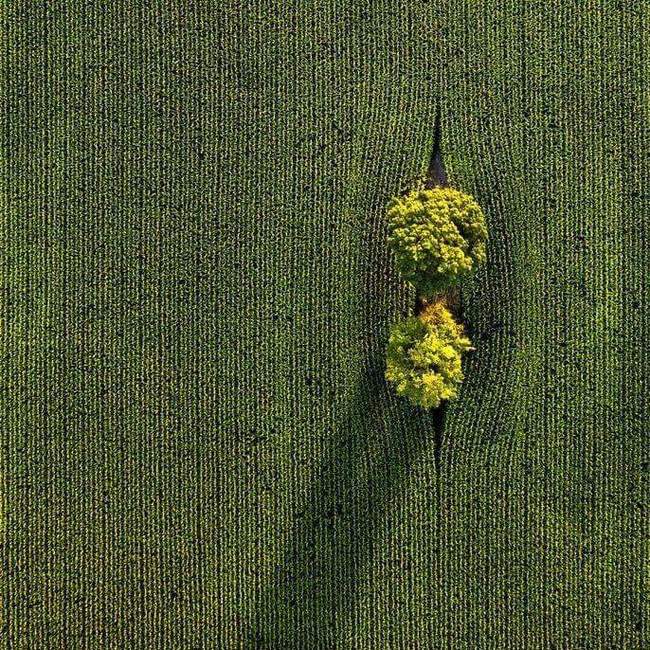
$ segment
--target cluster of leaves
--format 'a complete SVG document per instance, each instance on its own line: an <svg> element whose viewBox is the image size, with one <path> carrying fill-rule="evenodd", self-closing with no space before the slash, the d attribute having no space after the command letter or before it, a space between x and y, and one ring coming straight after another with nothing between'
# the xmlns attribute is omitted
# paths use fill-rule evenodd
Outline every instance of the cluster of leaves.
<svg viewBox="0 0 650 650"><path fill-rule="evenodd" d="M430 304L422 313L395 324L392 329L388 343L386 378L396 384L396 390L399 395L406 397L414 404L429 408L438 407L442 400L452 399L457 396L458 387L464 378L461 365L461 356L463 352L472 349L469 339L463 335L463 326L456 323L452 315L441 302Z"/></svg>
<svg viewBox="0 0 650 650"><path fill-rule="evenodd" d="M438 187L431 189L421 189L413 191L406 196L394 198L388 206L389 244L395 255L400 274L415 287L419 295L429 298L451 286L474 270L485 261L487 232L483 212L473 197L458 190L447 187Z"/></svg>
<svg viewBox="0 0 650 650"><path fill-rule="evenodd" d="M387 355L386 379L395 383L398 395L407 397L413 404L428 408L437 408L442 401L455 398L463 378L462 365L462 353L472 349L470 341L445 305L445 298L440 294L474 271L478 265L485 261L487 233L483 212L474 198L458 190L444 186L427 189L420 185L404 197L395 197L388 206L389 244L395 255L401 275L414 286L426 307L422 311L393 326L390 334Z"/></svg>

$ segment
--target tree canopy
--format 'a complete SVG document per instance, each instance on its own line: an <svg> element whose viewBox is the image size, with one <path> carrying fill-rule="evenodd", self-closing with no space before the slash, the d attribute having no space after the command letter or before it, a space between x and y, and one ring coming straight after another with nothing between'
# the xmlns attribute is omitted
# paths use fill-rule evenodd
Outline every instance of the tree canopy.
<svg viewBox="0 0 650 650"><path fill-rule="evenodd" d="M410 192L407 196L394 198L388 206L389 244L396 257L398 268L403 278L411 283L422 297L429 298L453 285L460 279L469 274L485 261L487 233L484 215L480 207L473 197L451 187L437 187L430 189L421 189Z"/></svg>
<svg viewBox="0 0 650 650"><path fill-rule="evenodd" d="M393 326L390 334L387 352L386 379L395 383L397 393L408 398L413 404L428 408L436 408L443 400L454 399L457 395L458 387L464 378L461 365L462 352L472 349L469 339L464 336L462 325L456 323L451 313L440 301L427 306L421 314L409 317Z"/></svg>

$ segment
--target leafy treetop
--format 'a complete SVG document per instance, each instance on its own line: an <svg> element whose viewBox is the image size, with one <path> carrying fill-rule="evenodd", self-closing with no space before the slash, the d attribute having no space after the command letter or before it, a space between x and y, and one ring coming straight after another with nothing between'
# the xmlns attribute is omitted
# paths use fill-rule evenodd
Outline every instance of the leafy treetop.
<svg viewBox="0 0 650 650"><path fill-rule="evenodd" d="M387 352L386 379L396 384L396 390L399 395L407 397L413 404L428 408L437 408L441 401L455 398L463 376L461 361L462 352L473 349L468 338L463 335L463 326L457 323L448 309L440 301L427 306L421 314L410 317L394 325L390 334Z"/></svg>
<svg viewBox="0 0 650 650"><path fill-rule="evenodd" d="M462 277L467 275L486 259L486 248L487 230L483 212L472 196L450 187L436 187L432 189L420 189L410 192L407 196L394 198L388 206L389 244L396 257L399 270L402 276L413 285L421 296L429 298L453 285Z"/></svg>

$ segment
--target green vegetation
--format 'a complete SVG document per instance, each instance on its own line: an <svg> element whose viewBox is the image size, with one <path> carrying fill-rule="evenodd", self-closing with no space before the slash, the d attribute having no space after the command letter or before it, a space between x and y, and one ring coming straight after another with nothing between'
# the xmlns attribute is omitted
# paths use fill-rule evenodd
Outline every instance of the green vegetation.
<svg viewBox="0 0 650 650"><path fill-rule="evenodd" d="M412 283L419 295L429 298L455 284L485 261L486 255L485 242L487 238L487 230L483 213L479 205L471 196L450 187L437 187L432 189L415 190L404 197L394 197L388 208L389 232L389 243L396 257L398 268L403 278Z"/></svg>
<svg viewBox="0 0 650 650"><path fill-rule="evenodd" d="M470 340L463 335L463 327L456 323L451 314L442 303L435 303L428 306L421 314L410 317L394 326L391 331L388 345L386 378L395 383L397 393L408 398L413 404L428 408L439 406L442 400L456 398L458 385L462 382L461 353L471 349Z"/></svg>
<svg viewBox="0 0 650 650"><path fill-rule="evenodd" d="M431 189L417 188L403 197L395 197L388 206L389 244L397 260L397 266L403 278L413 284L419 294L418 305L426 308L391 328L387 352L386 379L394 383L398 394L406 397L415 405L425 408L437 408L444 400L457 398L458 388L464 377L462 370L462 352L472 349L469 339L463 335L463 328L445 306L446 297L440 295L432 301L435 295L456 284L485 261L487 232L483 212L474 198L458 190L443 185Z"/></svg>
<svg viewBox="0 0 650 650"><path fill-rule="evenodd" d="M0 261L0 396L3 527L0 646L20 650L78 649L443 650L642 650L649 648L646 583L647 421L650 367L648 188L648 7L637 0L459 0L292 0L242 3L238 0L91 2L2 2L2 78ZM386 240L386 204L427 164L438 107L442 110L443 152L449 183L474 196L487 216L489 261L462 283L463 323L476 351L463 356L464 381L457 399L434 411L414 407L383 378L390 326L413 308L414 290L401 278Z"/></svg>

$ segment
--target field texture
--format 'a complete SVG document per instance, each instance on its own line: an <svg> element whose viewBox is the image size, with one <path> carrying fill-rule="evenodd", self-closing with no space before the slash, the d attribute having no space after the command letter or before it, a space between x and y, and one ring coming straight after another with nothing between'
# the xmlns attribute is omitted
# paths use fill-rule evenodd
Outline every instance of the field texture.
<svg viewBox="0 0 650 650"><path fill-rule="evenodd" d="M65 648L268 648L633 649L647 647L643 453L647 440L648 346L648 4L634 0L411 0L84 2L2 2L1 388L3 572L2 643L26 650ZM461 397L442 414L426 413L395 397L382 377L388 326L412 307L414 293L399 280L386 246L385 202L427 165L437 107L441 107L443 149L451 183L475 196L485 210L490 232L488 264L463 291L464 315L477 350L467 358Z"/></svg>

